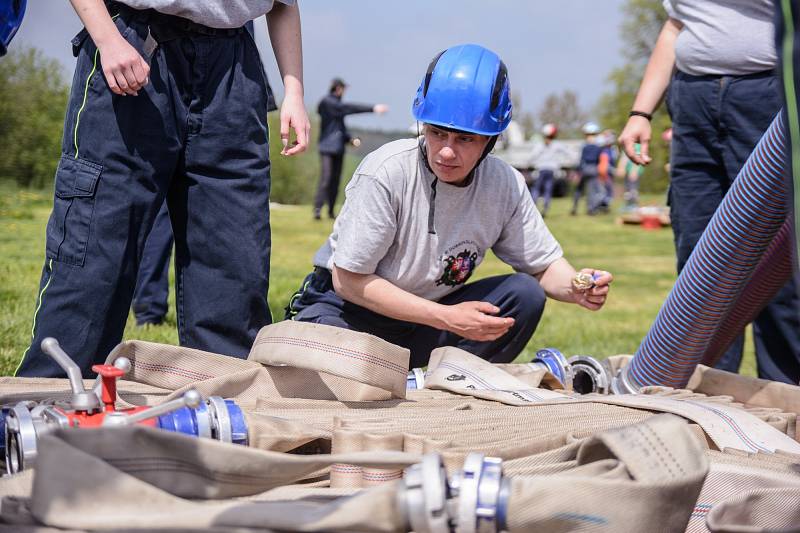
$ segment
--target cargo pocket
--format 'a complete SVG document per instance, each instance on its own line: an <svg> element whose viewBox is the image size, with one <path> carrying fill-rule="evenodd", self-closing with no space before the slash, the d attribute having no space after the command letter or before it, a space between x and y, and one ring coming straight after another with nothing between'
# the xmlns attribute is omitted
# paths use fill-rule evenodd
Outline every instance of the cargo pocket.
<svg viewBox="0 0 800 533"><path fill-rule="evenodd" d="M56 174L54 206L47 228L46 251L47 257L70 265L83 266L87 244L89 237L95 202L95 192L102 169L102 165L83 159L62 155Z"/></svg>

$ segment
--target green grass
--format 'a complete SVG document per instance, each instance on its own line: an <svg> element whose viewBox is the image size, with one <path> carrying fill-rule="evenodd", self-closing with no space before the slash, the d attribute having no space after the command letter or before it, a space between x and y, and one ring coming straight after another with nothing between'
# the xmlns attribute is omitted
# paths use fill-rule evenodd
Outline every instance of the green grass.
<svg viewBox="0 0 800 533"><path fill-rule="evenodd" d="M543 318L532 340L518 360L527 360L541 347L554 346L567 355L582 354L604 357L609 355L633 353L650 326L675 280L674 253L671 230L646 231L637 226L622 226L615 224L615 215L570 217L568 213L569 205L567 199L556 199L546 222L563 247L567 258L576 268L591 267L611 271L615 277L609 301L603 310L594 312L559 302L549 301ZM11 375L30 340L32 319L44 254L44 232L51 205L51 193L22 190L0 185L0 375ZM309 206L276 206L272 211L273 243L269 302L274 318L281 319L286 302L310 270L313 253L329 234L332 224L329 220L313 221ZM174 292L170 293L170 313L163 325L136 329L131 315L124 334L125 338L177 344ZM476 278L511 272L508 267L490 255L476 273ZM742 372L755 376L753 349L748 341Z"/></svg>

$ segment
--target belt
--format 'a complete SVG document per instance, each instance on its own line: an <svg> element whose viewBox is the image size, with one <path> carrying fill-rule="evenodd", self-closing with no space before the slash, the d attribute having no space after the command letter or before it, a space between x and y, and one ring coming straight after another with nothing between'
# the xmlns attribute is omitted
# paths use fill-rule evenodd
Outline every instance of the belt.
<svg viewBox="0 0 800 533"><path fill-rule="evenodd" d="M184 36L196 35L218 37L225 37L238 35L246 31L246 27L230 28L214 28L194 22L186 18L162 13L152 9L139 10L115 1L107 1L106 5L110 13L118 13L125 18L146 22L150 26L156 40L160 42Z"/></svg>

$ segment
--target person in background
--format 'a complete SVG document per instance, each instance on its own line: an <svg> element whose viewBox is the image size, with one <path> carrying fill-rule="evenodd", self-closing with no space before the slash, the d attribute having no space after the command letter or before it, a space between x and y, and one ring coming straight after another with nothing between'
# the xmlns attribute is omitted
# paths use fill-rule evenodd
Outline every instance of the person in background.
<svg viewBox="0 0 800 533"><path fill-rule="evenodd" d="M319 102L318 111L321 121L318 148L320 155L321 173L314 201L313 210L314 219L320 220L323 206L327 203L329 219L335 218L335 205L338 194L345 150L345 146L351 142L351 137L347 130L344 119L347 115L372 112L382 114L388 112L388 107L384 104L363 104L343 102L342 98L348 85L340 78L334 78L331 83L329 93Z"/></svg>
<svg viewBox="0 0 800 533"><path fill-rule="evenodd" d="M547 214L551 203L555 178L555 174L559 171L561 166L562 154L557 145L553 143L558 133L557 125L549 123L543 126L541 132L544 138L543 144L541 148L533 157L533 164L538 172L537 178L530 187L530 190L534 203L537 204L539 198L543 198L543 207L539 210L544 218Z"/></svg>
<svg viewBox="0 0 800 533"><path fill-rule="evenodd" d="M667 109L672 119L669 204L677 258L677 270L681 271L714 213L750 154L783 104L775 71L776 59L773 31L774 4L772 0L664 0L663 5L668 15L650 58L626 125L619 140L628 157L636 164L650 164L651 117L667 92ZM800 319L798 315L799 300L793 282L788 282L752 323L759 377L788 383L798 379L786 373L787 361L800 361ZM717 364L717 368L737 373L741 361L744 335L740 335Z"/></svg>
<svg viewBox="0 0 800 533"><path fill-rule="evenodd" d="M245 358L259 329L272 322L267 302L270 246L269 209L270 171L267 120L271 93L248 22L265 14L271 42L285 89L280 118L283 155L293 155L306 150L310 126L303 102L302 49L299 8L294 0L243 2L167 0L71 0L85 27L71 43L78 58L64 128L62 152L55 178L54 206L46 231L46 254L34 315L31 345L23 356L15 375L27 377L64 377L64 372L41 348L42 339L54 336L87 378L92 376L91 365L103 362L122 337L132 299L144 245L158 213L166 201L175 236L178 337L183 346ZM290 130L297 140L290 144Z"/></svg>
<svg viewBox="0 0 800 533"><path fill-rule="evenodd" d="M644 170L644 166L635 163L623 152L620 156L615 172L615 177L623 180L624 186L624 192L623 197L626 209L632 209L638 207L639 203L639 190L640 180ZM634 147L635 154L640 154L641 145L637 143Z"/></svg>
<svg viewBox="0 0 800 533"><path fill-rule="evenodd" d="M429 65L412 104L412 114L423 127L422 137L391 142L366 156L347 185L345 202L330 236L313 258L315 267L289 301L286 318L366 332L409 349L411 367L425 366L433 348L454 345L493 362L511 362L530 340L543 312L546 296L597 311L605 304L612 276L608 272L587 268L581 272L591 283L576 286L576 273L535 207L521 173L489 153L511 120L510 88L506 66L495 53L477 44L454 46L435 56ZM466 283L490 250L517 272Z"/></svg>
<svg viewBox="0 0 800 533"><path fill-rule="evenodd" d="M598 193L598 201L594 211L608 212L612 203L614 195L614 170L616 166L617 156L615 148L616 138L614 131L610 129L605 129L599 137L598 143L601 147L601 151L598 166L598 179L600 187Z"/></svg>
<svg viewBox="0 0 800 533"><path fill-rule="evenodd" d="M583 195L587 194L587 213L591 215L595 214L593 202L594 204L600 190L598 183L598 168L601 152L601 148L597 142L597 136L601 131L599 126L593 122L589 122L583 125L582 129L585 139L585 143L582 148L580 159L578 166L579 180L576 186L573 196L573 204L571 212L573 216L577 214L580 200Z"/></svg>

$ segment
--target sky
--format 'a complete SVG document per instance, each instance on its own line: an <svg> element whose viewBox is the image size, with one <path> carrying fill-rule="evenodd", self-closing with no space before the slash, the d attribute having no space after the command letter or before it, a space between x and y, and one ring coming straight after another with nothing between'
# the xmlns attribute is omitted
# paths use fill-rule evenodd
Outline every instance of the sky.
<svg viewBox="0 0 800 533"><path fill-rule="evenodd" d="M385 115L358 115L347 118L349 126L383 129L406 129L414 122L409 108L430 59L446 47L469 42L481 44L497 52L508 66L512 90L520 100L522 112L536 112L548 94L569 89L577 93L582 107L591 110L601 93L607 88L606 78L611 69L622 64L620 30L623 0L298 0L301 12L304 54L305 100L309 113L314 113L320 98L326 94L332 77L342 77L349 85L345 100L370 104L385 103L391 110ZM65 76L71 76L74 64L69 41L82 27L68 0L30 0L22 27L11 46L35 46L64 65ZM257 40L270 82L279 100L283 90L263 18L256 21Z"/></svg>

